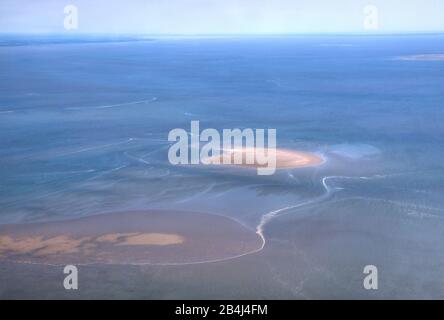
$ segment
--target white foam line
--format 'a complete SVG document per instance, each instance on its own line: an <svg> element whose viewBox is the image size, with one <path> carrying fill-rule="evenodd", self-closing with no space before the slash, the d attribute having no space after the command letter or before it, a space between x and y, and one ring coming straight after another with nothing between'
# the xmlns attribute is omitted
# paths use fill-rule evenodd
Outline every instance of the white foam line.
<svg viewBox="0 0 444 320"><path fill-rule="evenodd" d="M416 209L435 211L437 211L442 212L442 208L430 207L416 204L397 201L387 199L370 197L358 196L352 196L354 197L349 197L341 199L333 200L326 202L322 203L325 205L326 204L335 204L335 203L347 201L352 200L360 200L380 202L384 202L397 206L405 208ZM422 215L431 218L442 218L442 215L428 214L426 214Z"/></svg>
<svg viewBox="0 0 444 320"><path fill-rule="evenodd" d="M119 142L107 144L96 146L88 147L73 151L68 151L70 152L62 153L54 156L62 156L80 153L88 151L100 149L118 145L127 143L132 141L136 139L133 138L129 138L129 139Z"/></svg>
<svg viewBox="0 0 444 320"><path fill-rule="evenodd" d="M129 165L123 165L101 172L100 171L97 175L86 180L84 181L91 181L106 175L122 169L128 166Z"/></svg>
<svg viewBox="0 0 444 320"><path fill-rule="evenodd" d="M56 171L52 172L36 173L23 174L17 175L18 177L29 176L42 176L61 175L68 175L86 173L91 173L97 171L94 169L90 169L86 170L70 171Z"/></svg>
<svg viewBox="0 0 444 320"><path fill-rule="evenodd" d="M68 191L69 189L70 188L66 188L64 189L63 189L51 192L32 198L30 199L33 201L41 200L49 197L52 196L58 195ZM108 174L122 169L126 167L128 165L124 165L106 171L100 172L97 175L87 179L84 181L87 182L92 181L103 176ZM4 206L3 207L3 208L7 208L12 206L15 205L20 202L20 200L16 200ZM94 169L92 172L96 172Z"/></svg>
<svg viewBox="0 0 444 320"><path fill-rule="evenodd" d="M150 102L155 101L156 98L154 96L154 98L147 100L143 100L130 102L117 104L109 105L100 106L94 107L97 109L102 109L118 107L122 106L126 106L138 104Z"/></svg>
<svg viewBox="0 0 444 320"><path fill-rule="evenodd" d="M175 202L178 203L184 203L196 198L208 192L213 189L216 185L216 183L214 183L208 186L208 187L201 191L197 192L191 196L181 200Z"/></svg>
<svg viewBox="0 0 444 320"><path fill-rule="evenodd" d="M160 178L165 177L169 175L170 175L170 171L167 169L165 169L166 174L156 175L152 175L148 174L148 170L151 170L152 168L152 167L149 169L145 170L144 175L146 176L144 177L153 178Z"/></svg>
<svg viewBox="0 0 444 320"><path fill-rule="evenodd" d="M117 107L133 105L138 104L147 103L157 101L157 97L152 97L154 98L144 100L134 101L116 104L106 105L99 106L83 107L68 107L64 109L66 110L73 110L92 109L104 109Z"/></svg>
<svg viewBox="0 0 444 320"><path fill-rule="evenodd" d="M358 199L374 201L379 201L384 202L395 205L401 207L405 207L409 208L426 210L443 212L442 208L426 206L420 204L416 204L407 202L401 202L399 201L380 198L368 197L364 197L354 196L356 197L351 197L346 199ZM431 216L438 217L440 216L434 215Z"/></svg>
<svg viewBox="0 0 444 320"><path fill-rule="evenodd" d="M94 169L90 169L86 170L70 171L51 172L43 173L39 174L41 175L57 175L74 174L91 173L97 171Z"/></svg>
<svg viewBox="0 0 444 320"><path fill-rule="evenodd" d="M159 152L162 150L167 149L170 147L170 143L168 142L163 141L161 142L166 143L166 145L159 147L161 148L155 149L153 150L143 154L142 156L143 158L154 153Z"/></svg>
<svg viewBox="0 0 444 320"><path fill-rule="evenodd" d="M267 213L262 216L260 222L256 228L256 232L261 238L263 243L262 244L261 251L265 247L266 241L264 234L264 229L265 225L271 221L271 220L277 216L283 215L282 211L283 212L317 202L322 200L330 195L331 191L330 187L327 185L326 181L331 178L337 178L337 176L327 176L322 179L322 183L325 189L326 190L324 194L311 200L305 201L300 203L275 210Z"/></svg>
<svg viewBox="0 0 444 320"><path fill-rule="evenodd" d="M91 266L106 265L141 266L173 266L194 265L210 263L214 263L227 261L239 258L248 255L256 253L262 250L262 247L242 254L223 258L206 260L189 262L181 262L173 263L175 262L157 263L151 263L147 262L137 263L131 262L133 263L119 262L102 262L80 263L73 263L77 266ZM53 264L41 262L19 261L5 260L11 263L23 264L40 265L56 267L66 266L66 263L57 264Z"/></svg>
<svg viewBox="0 0 444 320"><path fill-rule="evenodd" d="M150 162L146 160L141 157L138 157L131 155L127 152L123 153L129 158L136 161L140 162L144 164L151 165L151 163Z"/></svg>

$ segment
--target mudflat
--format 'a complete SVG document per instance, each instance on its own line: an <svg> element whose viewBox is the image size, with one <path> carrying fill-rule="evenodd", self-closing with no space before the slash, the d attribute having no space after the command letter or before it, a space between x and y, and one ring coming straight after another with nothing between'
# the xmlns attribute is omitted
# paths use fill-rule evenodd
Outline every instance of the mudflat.
<svg viewBox="0 0 444 320"><path fill-rule="evenodd" d="M262 239L252 230L248 229L234 220L223 216L205 213L182 211L154 210L134 211L107 213L69 220L41 223L6 225L0 226L0 261L4 260L27 263L56 264L83 264L98 263L121 264L172 264L195 263L227 259L254 251L261 247Z"/></svg>

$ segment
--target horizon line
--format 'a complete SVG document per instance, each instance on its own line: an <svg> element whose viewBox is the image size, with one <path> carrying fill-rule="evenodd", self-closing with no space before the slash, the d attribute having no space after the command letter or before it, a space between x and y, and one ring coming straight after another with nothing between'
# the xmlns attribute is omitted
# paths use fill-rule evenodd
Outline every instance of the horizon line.
<svg viewBox="0 0 444 320"><path fill-rule="evenodd" d="M146 37L224 37L238 37L261 36L328 36L341 35L372 36L403 35L444 35L444 30L437 30L435 31L367 31L349 32L345 31L343 32L299 32L277 33L196 33L153 33L115 32L103 32L59 31L37 32L4 32L0 31L0 35L46 35L69 36L123 36Z"/></svg>

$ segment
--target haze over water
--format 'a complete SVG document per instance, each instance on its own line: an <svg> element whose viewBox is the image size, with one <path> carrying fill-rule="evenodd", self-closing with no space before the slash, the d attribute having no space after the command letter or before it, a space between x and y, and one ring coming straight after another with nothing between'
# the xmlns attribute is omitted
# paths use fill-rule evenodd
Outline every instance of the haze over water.
<svg viewBox="0 0 444 320"><path fill-rule="evenodd" d="M0 224L56 221L106 212L147 209L175 209L215 213L233 218L254 232L260 231L265 239L263 250L239 258L216 263L170 267L100 266L85 267L85 276L96 280L79 291L80 297L206 298L444 298L444 201L442 197L444 189L444 125L444 61L420 61L399 59L405 56L444 53L444 35L411 35L407 36L306 36L127 39L19 37L3 37L0 41ZM257 176L255 170L198 166L172 166L167 160L168 132L175 128L189 129L191 120L199 120L202 128L277 128L277 147L318 153L327 161L319 167L279 170L274 176ZM34 297L43 290L48 297L61 297L54 275L40 266L30 267L0 262L0 297ZM380 282L378 291L368 291L362 288L363 267L370 264L378 266Z"/></svg>

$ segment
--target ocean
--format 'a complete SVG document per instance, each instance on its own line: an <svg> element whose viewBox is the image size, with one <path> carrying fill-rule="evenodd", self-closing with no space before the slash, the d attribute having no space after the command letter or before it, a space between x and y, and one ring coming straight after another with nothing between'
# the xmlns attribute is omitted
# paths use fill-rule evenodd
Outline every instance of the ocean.
<svg viewBox="0 0 444 320"><path fill-rule="evenodd" d="M196 211L226 216L238 222L253 232L261 231L265 240L262 250L237 258L214 263L168 266L146 265L104 265L84 266L81 270L84 286L75 296L85 298L252 298L312 299L317 298L444 298L444 124L444 61L405 60L401 57L444 53L444 34L367 36L347 35L208 37L173 37L67 38L52 36L1 36L0 48L0 225L67 220L108 212L152 209ZM317 153L326 160L322 166L279 170L273 176L259 176L250 170L201 166L172 166L168 161L168 132L175 128L189 129L192 120L199 120L201 128L276 128L278 147ZM58 283L62 268L24 265L0 260L0 297L71 297ZM376 265L379 277L377 290L366 290L363 285L365 265Z"/></svg>

